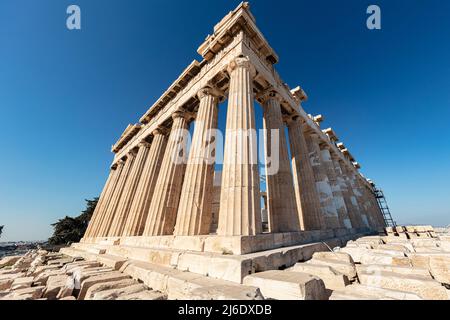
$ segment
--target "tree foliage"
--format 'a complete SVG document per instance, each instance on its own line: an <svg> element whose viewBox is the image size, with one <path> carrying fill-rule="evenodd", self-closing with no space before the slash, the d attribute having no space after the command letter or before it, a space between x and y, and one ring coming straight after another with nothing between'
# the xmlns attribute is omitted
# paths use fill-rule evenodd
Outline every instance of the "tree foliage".
<svg viewBox="0 0 450 320"><path fill-rule="evenodd" d="M4 226L2 226L4 225L0 226L0 237L1 237L3 230Z"/></svg>
<svg viewBox="0 0 450 320"><path fill-rule="evenodd" d="M86 200L86 208L82 211L80 215L74 218L67 216L59 220L56 223L52 224L54 231L53 235L49 238L48 243L54 245L69 244L75 242L79 242L83 236L86 230L93 213L98 202L98 198L95 198L91 200Z"/></svg>

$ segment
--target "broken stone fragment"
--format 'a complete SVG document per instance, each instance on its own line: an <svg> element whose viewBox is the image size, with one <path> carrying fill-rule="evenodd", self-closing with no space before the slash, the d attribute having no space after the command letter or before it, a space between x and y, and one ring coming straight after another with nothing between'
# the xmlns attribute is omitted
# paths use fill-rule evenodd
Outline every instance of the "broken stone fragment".
<svg viewBox="0 0 450 320"><path fill-rule="evenodd" d="M22 289L31 287L32 286L34 277L20 277L15 279L11 285L11 289L14 290Z"/></svg>
<svg viewBox="0 0 450 320"><path fill-rule="evenodd" d="M318 258L314 258L314 259L307 261L307 263L312 264L316 264L329 266L333 268L335 270L346 276L351 281L356 278L357 272L356 274L356 269L354 263L350 263L342 261L330 259Z"/></svg>
<svg viewBox="0 0 450 320"><path fill-rule="evenodd" d="M119 300L166 300L167 296L166 295L159 292L147 290L148 291L144 291L136 293L120 296L116 299Z"/></svg>
<svg viewBox="0 0 450 320"><path fill-rule="evenodd" d="M414 293L424 299L431 300L447 300L447 293L445 288L438 282L427 277L408 275L403 275L396 273L381 271L374 274L361 272L358 276L361 284L369 286Z"/></svg>
<svg viewBox="0 0 450 320"><path fill-rule="evenodd" d="M20 258L21 260L21 256L9 256L2 258L0 261L0 269L6 267L13 266Z"/></svg>
<svg viewBox="0 0 450 320"><path fill-rule="evenodd" d="M345 288L350 282L347 276L341 273L329 266L325 265L310 263L297 263L296 265L288 269L288 271L295 272L300 272L310 274L318 277L324 282L326 289L333 290L337 290Z"/></svg>
<svg viewBox="0 0 450 320"><path fill-rule="evenodd" d="M335 291L331 294L330 300L424 300L415 293L401 291L382 288L357 284L352 284L354 285L348 286L344 289Z"/></svg>
<svg viewBox="0 0 450 320"><path fill-rule="evenodd" d="M119 272L109 272L105 273L101 273L97 275L94 275L89 277L81 283L80 292L77 299L81 300L85 299L86 294L87 296L88 291L92 286L97 285L96 289L97 288L99 284L122 280L126 279L130 279L130 277L129 276ZM93 289L89 291L92 293Z"/></svg>
<svg viewBox="0 0 450 320"><path fill-rule="evenodd" d="M322 280L314 276L305 273L284 271L272 270L246 276L243 282L245 285L257 287L261 290L262 295L266 298L285 300L325 300L327 297L325 286Z"/></svg>
<svg viewBox="0 0 450 320"><path fill-rule="evenodd" d="M344 252L315 252L312 257L312 259L322 259L335 260L345 262L347 263L354 264L352 257L348 254Z"/></svg>
<svg viewBox="0 0 450 320"><path fill-rule="evenodd" d="M109 290L114 289L118 289L131 286L137 283L132 279L121 279L119 280L114 280L96 283L92 285L87 288L83 298L78 297L78 300L84 299L85 300L93 300L95 295L98 293Z"/></svg>
<svg viewBox="0 0 450 320"><path fill-rule="evenodd" d="M33 300L41 298L42 296L43 290L46 288L43 286L39 286L37 287L32 287L15 290L12 291L8 294L4 296L1 300Z"/></svg>
<svg viewBox="0 0 450 320"><path fill-rule="evenodd" d="M114 288L100 291L93 294L92 300L115 300L119 297L121 296L133 294L148 290L148 289L145 285L141 284L131 284L133 285L118 288Z"/></svg>
<svg viewBox="0 0 450 320"><path fill-rule="evenodd" d="M200 287L190 291L187 297L190 300L263 300L263 296L259 288L253 286L249 286L227 285L214 285L210 286Z"/></svg>
<svg viewBox="0 0 450 320"><path fill-rule="evenodd" d="M47 284L43 296L48 299L58 299L63 298L72 294L74 287L74 281L72 277L67 275L55 275L48 278Z"/></svg>

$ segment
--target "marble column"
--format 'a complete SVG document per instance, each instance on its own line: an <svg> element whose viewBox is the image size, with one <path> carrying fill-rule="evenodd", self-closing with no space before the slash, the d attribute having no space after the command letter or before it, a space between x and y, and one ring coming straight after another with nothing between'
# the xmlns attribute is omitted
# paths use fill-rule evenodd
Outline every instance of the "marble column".
<svg viewBox="0 0 450 320"><path fill-rule="evenodd" d="M332 190L333 197L333 201L337 211L339 220L339 224L341 228L351 228L351 222L349 218L348 212L340 186L338 182L337 176L331 154L331 148L325 141L320 145L321 149L321 158L322 162L325 167L330 185Z"/></svg>
<svg viewBox="0 0 450 320"><path fill-rule="evenodd" d="M151 236L172 235L175 227L176 217L182 186L186 166L187 150L187 142L188 124L185 113L181 112L175 112L172 116L173 122L169 139L165 152L156 184L154 193L150 204L148 216L143 234L145 236Z"/></svg>
<svg viewBox="0 0 450 320"><path fill-rule="evenodd" d="M263 123L265 131L264 141L265 151L265 161L267 196L269 230L273 233L280 232L291 232L300 231L300 221L297 209L293 183L293 178L290 166L286 140L285 129L282 117L280 99L277 93L270 92L258 98L262 102L263 110Z"/></svg>
<svg viewBox="0 0 450 320"><path fill-rule="evenodd" d="M254 108L253 77L255 76L255 70L247 57L238 57L228 65L228 71L230 75L230 80L227 115L221 195L221 202L219 214L218 235L255 235L262 232L260 186L257 155L257 144Z"/></svg>
<svg viewBox="0 0 450 320"><path fill-rule="evenodd" d="M211 88L203 88L198 93L198 97L200 101L199 108L197 114L191 147L190 151L178 209L174 235L202 235L209 234L212 220L211 214L213 194L214 165L215 161L215 147L216 131L218 123L218 105L219 97L217 92Z"/></svg>
<svg viewBox="0 0 450 320"><path fill-rule="evenodd" d="M301 118L297 116L287 122L291 155L294 187L298 213L302 230L317 230L326 228L322 214L320 201L318 192L316 188L314 174L309 157L309 154L303 130L303 124Z"/></svg>
<svg viewBox="0 0 450 320"><path fill-rule="evenodd" d="M107 196L111 189L112 181L114 180L115 172L116 172L115 168L111 168L107 181L103 189L100 197L96 206L93 214L88 226L84 235L84 238L87 238L92 237L92 232L100 217L99 214Z"/></svg>
<svg viewBox="0 0 450 320"><path fill-rule="evenodd" d="M350 180L350 174L348 166L342 159L338 159L334 159L335 167L339 169L343 179L344 180L342 184L341 189L343 190L344 196L352 225L355 228L362 228L365 227L360 214L361 210L359 206L358 202L353 190L353 187Z"/></svg>
<svg viewBox="0 0 450 320"><path fill-rule="evenodd" d="M133 165L128 178L125 185L123 193L120 199L119 205L117 209L110 229L107 236L122 236L132 203L136 193L139 182L141 178L142 174L149 151L150 147L150 144L144 141L139 143L136 158Z"/></svg>
<svg viewBox="0 0 450 320"><path fill-rule="evenodd" d="M309 156L314 175L316 187L318 192L321 205L322 215L327 229L333 229L340 228L339 217L334 201L332 188L328 177L327 170L324 164L319 143L319 136L315 133L306 133L305 138L309 152Z"/></svg>
<svg viewBox="0 0 450 320"><path fill-rule="evenodd" d="M131 170L133 166L136 155L134 152L129 152L122 171L121 173L111 201L106 209L105 214L105 218L100 230L99 236L103 237L107 237L110 229L115 217L118 206L119 208L121 198L125 188L126 182L130 174Z"/></svg>
<svg viewBox="0 0 450 320"><path fill-rule="evenodd" d="M364 191L362 186L359 180L358 173L357 173L355 168L349 168L349 175L354 195L355 193L357 203L360 210L360 216L364 227L369 228L371 225L370 218L367 209L367 205L365 201Z"/></svg>
<svg viewBox="0 0 450 320"><path fill-rule="evenodd" d="M165 135L161 129L156 129L153 133L153 138L144 168L136 191L136 195L131 206L130 211L123 234L125 236L139 236L143 233L149 210L150 204L154 191L165 150L167 142L167 135Z"/></svg>
<svg viewBox="0 0 450 320"><path fill-rule="evenodd" d="M114 172L114 176L107 194L106 195L105 199L101 205L98 214L98 218L93 227L92 232L92 237L99 237L101 233L101 229L107 217L107 209L110 204L112 200L125 164L125 161L119 160L116 165L116 168Z"/></svg>

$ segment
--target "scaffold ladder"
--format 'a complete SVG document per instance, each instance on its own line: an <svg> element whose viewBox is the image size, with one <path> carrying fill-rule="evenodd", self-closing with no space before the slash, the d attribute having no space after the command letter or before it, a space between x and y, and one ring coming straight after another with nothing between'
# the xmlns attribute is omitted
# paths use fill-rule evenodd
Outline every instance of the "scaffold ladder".
<svg viewBox="0 0 450 320"><path fill-rule="evenodd" d="M395 227L396 223L393 219L388 206L387 203L386 199L382 190L377 188L374 188L374 192L380 209L383 215L386 225L386 226L391 227Z"/></svg>

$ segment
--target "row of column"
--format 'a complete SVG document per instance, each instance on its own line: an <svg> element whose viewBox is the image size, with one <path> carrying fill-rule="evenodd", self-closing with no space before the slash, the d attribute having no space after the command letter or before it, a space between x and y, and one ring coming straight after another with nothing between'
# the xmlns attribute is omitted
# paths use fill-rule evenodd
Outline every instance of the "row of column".
<svg viewBox="0 0 450 320"><path fill-rule="evenodd" d="M213 129L217 129L219 93L211 88L205 87L197 94L200 101L191 147L187 161L185 132L188 127L188 120L183 112L174 113L170 133L160 129L153 131L151 143L143 142L113 167L86 233L85 238L122 236L197 235L208 234L210 230L214 171L214 156L210 151L214 149ZM271 164L267 163L267 205L270 232L287 232L291 231L376 226L382 222L377 218L373 201L352 168L331 152L327 144L320 141L318 135L306 130L300 117L283 119L280 98L276 92L269 90L258 97L264 110L265 146L265 157L270 160L272 151L278 152L278 169L275 174L269 173ZM247 58L241 57L234 60L228 67L230 78L223 168L217 234L222 235L254 235L262 233L260 182L257 157L257 146L255 122L253 80L256 71ZM285 132L286 125L288 130L290 151L290 158ZM278 141L278 149L273 150L273 141ZM279 140L271 135L277 132Z"/></svg>

